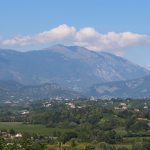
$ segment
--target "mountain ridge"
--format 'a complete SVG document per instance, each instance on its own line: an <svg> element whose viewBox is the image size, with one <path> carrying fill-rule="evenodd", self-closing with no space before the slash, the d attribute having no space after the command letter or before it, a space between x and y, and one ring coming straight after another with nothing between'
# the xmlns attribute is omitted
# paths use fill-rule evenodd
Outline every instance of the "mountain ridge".
<svg viewBox="0 0 150 150"><path fill-rule="evenodd" d="M142 77L148 75L150 72L144 68L132 63L125 59L114 55L103 52L95 52L82 47L74 46L68 46L56 45L49 48L42 50L37 50L24 52L20 52L12 50L0 50L0 80L13 80L22 84L29 85L38 85L46 83L56 83L66 88L66 87L73 90L79 91L83 91L94 84L120 80L127 80Z"/></svg>
<svg viewBox="0 0 150 150"><path fill-rule="evenodd" d="M86 95L92 96L103 97L113 97L134 98L149 98L150 96L150 75L140 78L124 81L116 81L100 84L94 85L88 89Z"/></svg>
<svg viewBox="0 0 150 150"><path fill-rule="evenodd" d="M23 85L14 81L0 81L0 96L1 100L5 101L8 100L17 100L21 99L34 100L47 99L53 97L71 98L81 97L83 96L82 93L77 92L60 86L60 85L53 83L47 83L39 85Z"/></svg>

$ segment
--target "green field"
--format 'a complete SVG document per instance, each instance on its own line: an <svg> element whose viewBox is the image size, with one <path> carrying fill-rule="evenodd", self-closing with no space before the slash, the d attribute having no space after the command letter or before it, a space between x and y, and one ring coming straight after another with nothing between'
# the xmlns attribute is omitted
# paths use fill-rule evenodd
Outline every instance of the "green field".
<svg viewBox="0 0 150 150"><path fill-rule="evenodd" d="M23 124L25 123L19 122L0 122L0 130L4 130L3 129L7 130L14 129L15 131L23 133L36 134L47 136L51 135L54 133L52 132L58 131L62 133L70 131L74 130L73 129L69 129L55 128L48 128L43 125ZM127 137L129 138L124 138L123 143L117 144L113 144L113 146L115 146L118 150L118 148L125 147L129 149L130 150L132 146L132 143L135 142L142 142L144 138L145 139L149 139L149 137L133 137L131 138ZM87 145L90 143L78 143L77 147L76 148L80 150L84 150L86 146ZM58 145L56 144L49 145L47 146L51 149L55 149L54 150L58 148ZM66 143L66 144L62 146L69 149L70 147L70 143ZM122 129L124 133L124 131L122 128L118 128L117 132L121 132Z"/></svg>
<svg viewBox="0 0 150 150"><path fill-rule="evenodd" d="M3 129L7 130L14 129L15 131L23 133L23 132L33 134L46 135L44 136L52 135L55 131L63 133L64 132L73 131L70 129L54 128L50 128L46 127L43 125L37 125L29 124L25 124L21 122L0 122L0 130L4 130Z"/></svg>

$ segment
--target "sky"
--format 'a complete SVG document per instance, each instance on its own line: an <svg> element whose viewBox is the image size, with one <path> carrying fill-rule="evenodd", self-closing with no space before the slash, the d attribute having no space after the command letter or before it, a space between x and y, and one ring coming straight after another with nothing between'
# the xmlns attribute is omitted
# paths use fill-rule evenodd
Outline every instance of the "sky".
<svg viewBox="0 0 150 150"><path fill-rule="evenodd" d="M148 0L21 0L0 0L0 48L15 49L19 51L25 51L37 49L42 49L50 46L55 44L74 45L82 46L94 51L103 51L113 53L117 55L121 56L133 62L150 69L150 1Z"/></svg>

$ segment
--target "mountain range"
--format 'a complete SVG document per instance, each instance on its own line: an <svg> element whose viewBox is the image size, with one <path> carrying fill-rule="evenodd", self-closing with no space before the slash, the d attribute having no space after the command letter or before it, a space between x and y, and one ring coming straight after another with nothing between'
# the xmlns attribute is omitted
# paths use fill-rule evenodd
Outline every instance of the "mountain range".
<svg viewBox="0 0 150 150"><path fill-rule="evenodd" d="M68 95L73 96L78 96L83 94L88 95L94 95L99 96L103 95L116 96L127 96L131 91L128 92L128 90L125 86L126 83L130 83L131 81L139 83L140 78L142 81L148 79L146 77L142 80L144 76L150 75L150 71L121 57L109 53L103 52L95 52L82 47L74 46L70 46L56 45L42 50L36 50L24 52L21 52L13 50L4 49L0 49L0 94L9 93L13 94L18 93L22 95L28 95L32 97L36 97L45 98L49 96L54 96L58 94L56 93L61 93L60 96ZM125 93L122 95L120 90L125 90ZM144 81L142 87L146 84ZM99 88L101 90L96 90ZM106 85L106 87L103 86Z"/></svg>

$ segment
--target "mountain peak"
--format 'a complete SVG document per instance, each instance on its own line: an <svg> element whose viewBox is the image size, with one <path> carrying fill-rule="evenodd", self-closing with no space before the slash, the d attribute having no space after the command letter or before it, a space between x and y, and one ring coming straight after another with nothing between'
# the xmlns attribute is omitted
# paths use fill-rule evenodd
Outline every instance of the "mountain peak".
<svg viewBox="0 0 150 150"><path fill-rule="evenodd" d="M97 52L91 51L81 47L75 46L65 46L58 44L60 45L55 45L42 51L43 50L36 51L32 51L24 53L12 53L8 51L5 55L0 55L0 80L14 80L24 84L31 84L29 85L48 83L57 83L63 86L68 87L75 90L83 90L92 85L98 83L102 83L110 81L125 80L141 77L149 74L150 72L145 69L134 64L120 57L115 56L111 54Z"/></svg>

